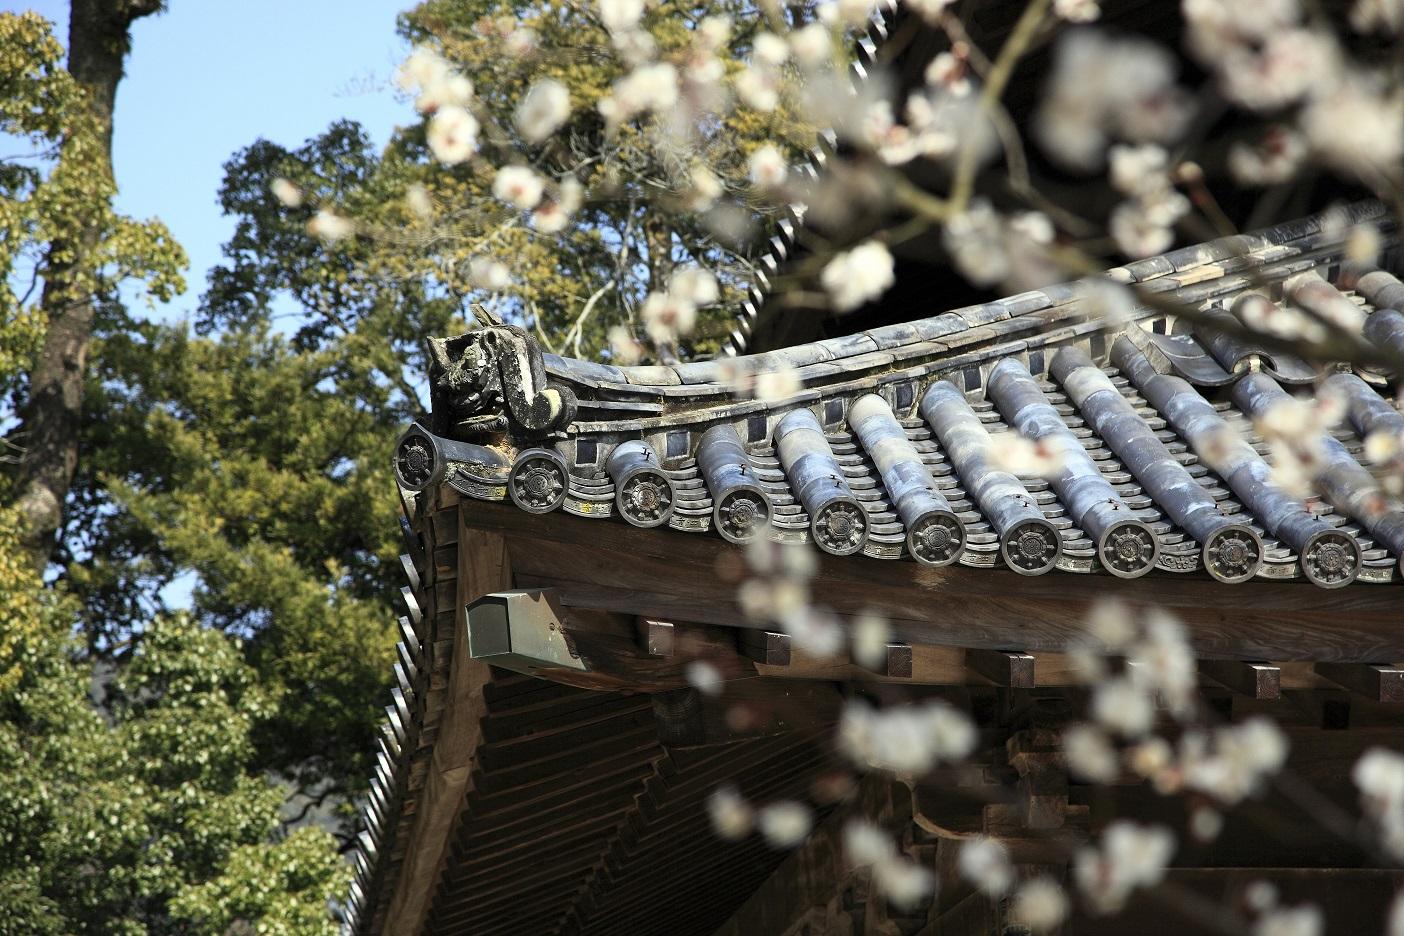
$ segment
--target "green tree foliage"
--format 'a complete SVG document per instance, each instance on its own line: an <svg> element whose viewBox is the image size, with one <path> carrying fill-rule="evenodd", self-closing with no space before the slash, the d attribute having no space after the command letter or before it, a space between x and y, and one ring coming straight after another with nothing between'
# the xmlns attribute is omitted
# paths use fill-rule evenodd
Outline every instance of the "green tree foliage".
<svg viewBox="0 0 1404 936"><path fill-rule="evenodd" d="M180 615L152 621L125 662L96 681L67 636L72 609L60 593L45 590L23 559L14 518L7 512L0 521L0 671L0 927L2 934L69 934L226 933L237 922L258 933L331 933L327 902L346 885L346 871L327 832L311 828L277 839L283 792L253 769L252 729L267 717L269 701L235 641ZM90 696L90 688L104 696L101 712Z"/></svg>
<svg viewBox="0 0 1404 936"><path fill-rule="evenodd" d="M161 615L157 604L140 599L139 577L95 582L103 567L133 566L149 579L168 577L174 565L156 545L160 519L137 508L132 514L109 513L112 529L66 540L57 586L46 586L34 561L28 519L15 506L0 506L0 934L331 933L330 901L344 893L348 875L331 834L312 826L284 835L282 816L288 789L270 781L260 752L261 734L277 722L281 689L264 678L256 657L239 640L186 614ZM133 350L160 333L132 322L115 298L120 281L139 275L156 295L170 296L184 260L158 223L135 224L110 212L111 180L94 161L100 148L87 119L83 89L59 64L63 51L42 17L0 13L0 130L33 145L31 159L0 162L0 391L7 395L6 419L21 411L48 330L54 289L97 306L97 331L112 344L89 378L88 410L105 408L104 374L142 358L147 374L156 362ZM87 476L125 455L106 446L131 427L121 421L101 432L91 418L82 439ZM79 523L111 503L106 493L90 482L71 496ZM196 382L171 337L163 363L170 383ZM92 550L121 541L122 562ZM109 627L102 613L125 608L121 627ZM308 603L293 587L280 594L285 604ZM175 437L170 451L186 451L199 441ZM230 367L239 347L231 344L222 361L205 365ZM269 383L269 389L300 400L293 387ZM168 392L162 410L177 424ZM43 276L44 299L33 296ZM23 433L10 440L23 451ZM276 568L277 556L259 557Z"/></svg>
<svg viewBox="0 0 1404 936"><path fill-rule="evenodd" d="M463 331L469 302L484 300L561 346L593 289L617 282L580 334L581 354L606 348L605 326L629 319L637 302L676 262L745 263L686 205L688 177L635 128L612 136L610 166L572 162L607 135L595 105L623 72L593 11L431 2L406 14L401 28L408 41L438 45L473 81L503 134L513 133L512 111L531 79L553 75L571 88L572 117L555 142L533 147L504 137L496 153L518 152L546 176L575 173L589 193L580 217L557 236L533 231L490 195L494 166L484 161L447 169L429 156L420 121L397 133L380 154L355 124L337 123L295 150L260 140L229 160L219 201L236 226L190 326L137 325L104 335L88 389L88 459L81 469L69 544L85 561L68 565L67 581L83 598L91 647L117 646L160 606L159 589L180 573L196 575L192 611L203 624L241 636L274 710L255 732L259 763L310 793L347 805L368 780L391 654L399 584L397 502L387 454L399 430L424 409L425 338ZM765 116L738 110L712 140L711 165L740 187L748 150L790 118L783 108ZM720 3L692 11L677 27L659 15L657 41L682 63L695 23L708 13L737 12ZM514 286L501 292L475 285L471 261L486 257L510 262ZM354 220L356 235L327 240L308 234L324 207ZM533 28L535 49L520 60L501 55L503 31ZM755 18L730 38L728 68L746 53ZM269 193L281 178L296 187L300 204L282 204ZM429 195L429 215L411 206L420 190Z"/></svg>

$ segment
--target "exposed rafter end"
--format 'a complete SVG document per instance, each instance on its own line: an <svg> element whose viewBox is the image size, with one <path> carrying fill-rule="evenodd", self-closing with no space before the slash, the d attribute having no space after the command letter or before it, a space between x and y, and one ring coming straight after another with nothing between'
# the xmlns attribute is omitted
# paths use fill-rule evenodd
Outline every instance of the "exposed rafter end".
<svg viewBox="0 0 1404 936"><path fill-rule="evenodd" d="M1345 663L1331 663L1321 662L1315 664L1315 671L1318 675L1351 691L1378 702L1404 702L1404 669L1391 664Z"/></svg>
<svg viewBox="0 0 1404 936"><path fill-rule="evenodd" d="M1033 688L1035 684L1035 658L1030 654L1019 651L969 650L966 656L967 666L976 673L998 686L1013 688Z"/></svg>
<svg viewBox="0 0 1404 936"><path fill-rule="evenodd" d="M1276 700L1281 698L1281 667L1265 662L1222 660L1201 660L1198 665L1200 674L1210 680L1235 692L1260 700Z"/></svg>

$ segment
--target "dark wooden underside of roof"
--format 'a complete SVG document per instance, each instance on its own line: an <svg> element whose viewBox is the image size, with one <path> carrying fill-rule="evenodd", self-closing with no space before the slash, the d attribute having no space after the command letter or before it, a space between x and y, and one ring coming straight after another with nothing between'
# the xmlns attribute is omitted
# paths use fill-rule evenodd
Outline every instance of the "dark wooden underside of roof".
<svg viewBox="0 0 1404 936"><path fill-rule="evenodd" d="M1182 849L1171 888L1196 900L1217 900L1261 876L1277 881L1287 899L1333 899L1351 926L1374 924L1399 881L1399 872L1378 869L1357 843L1270 818L1299 807L1302 788L1325 791L1312 807L1352 811L1349 765L1369 746L1396 746L1404 723L1404 671L1380 661L1404 661L1393 589L1324 590L1305 583L1260 583L1252 589L1208 588L1183 576L1026 578L1011 572L822 557L814 595L845 619L868 606L884 610L897 627L886 673L860 672L849 662L812 661L746 620L733 601L743 551L718 540L553 514L543 516L458 496L445 487L422 499L410 545L419 577L408 590L420 668L404 696L409 717L402 758L384 774L375 859L358 878L368 894L356 932L382 934L719 934L851 932L864 920L910 936L1000 932L1003 911L950 877L936 903L914 915L895 914L843 865L838 840L846 818L860 814L883 821L910 856L948 875L961 836L999 834L1021 863L1057 870L1056 838L1093 832L1119 814L1186 828L1184 804L1133 782L1101 788L1069 784L1045 738L1082 705L1063 654L1095 599L1112 593L1134 605L1166 606L1186 620L1200 656L1205 699L1226 718L1268 714L1281 722L1293 741L1292 773L1302 784L1234 814L1218 843ZM753 802L812 798L816 780L835 769L829 739L842 697L855 691L889 703L938 695L975 714L984 736L971 771L935 775L909 789L874 775L863 782L857 801L820 810L817 832L794 854L772 850L758 834L734 844L712 834L705 799L722 783L733 783ZM514 588L547 589L584 666L527 677L488 666L468 655L463 608L484 594ZM710 703L687 688L683 665L699 656L718 664L730 678L720 702ZM716 714L739 700L785 715L762 730L716 729ZM1078 919L1071 934L1120 933L1123 921ZM1184 933L1207 932L1191 915L1175 924Z"/></svg>

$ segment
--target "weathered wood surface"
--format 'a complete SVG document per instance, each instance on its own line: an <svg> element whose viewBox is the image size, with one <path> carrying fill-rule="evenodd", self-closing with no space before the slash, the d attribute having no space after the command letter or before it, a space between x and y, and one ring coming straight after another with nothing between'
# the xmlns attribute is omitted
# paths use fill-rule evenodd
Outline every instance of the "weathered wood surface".
<svg viewBox="0 0 1404 936"><path fill-rule="evenodd" d="M405 857L386 916L385 932L394 936L417 936L422 930L467 790L472 763L481 735L481 717L484 711L483 687L491 681L490 667L469 658L466 640L456 638L453 642L447 696L415 822L405 848ZM456 631L460 636L465 628L464 607L480 595L512 587L512 574L506 541L502 535L468 525L458 509L450 508L436 514L435 532L447 523L446 517L458 516L456 535L445 537L458 542L458 571L454 617Z"/></svg>
<svg viewBox="0 0 1404 936"><path fill-rule="evenodd" d="M1017 647L1032 653L1066 650L1081 634L1088 611L1099 599L1117 598L1134 608L1162 607L1186 623L1193 646L1205 659L1358 662L1404 659L1404 594L1393 588L1320 589L1305 583L1252 582L1239 585L1216 584L1205 576L1156 572L1134 581L1102 576L1020 576L1006 571L953 566L933 569L913 563L821 556L813 589L815 600L848 619L871 607L893 622L894 638L908 643L997 650ZM715 539L578 519L561 513L538 517L498 504L474 503L470 521L477 528L500 533L507 542L518 587L554 587L565 605L682 621L751 627L734 600L741 551Z"/></svg>

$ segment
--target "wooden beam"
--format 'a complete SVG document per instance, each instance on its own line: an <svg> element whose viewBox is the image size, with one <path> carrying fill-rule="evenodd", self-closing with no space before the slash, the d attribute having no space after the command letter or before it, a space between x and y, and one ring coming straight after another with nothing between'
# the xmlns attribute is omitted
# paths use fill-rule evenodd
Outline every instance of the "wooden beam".
<svg viewBox="0 0 1404 936"><path fill-rule="evenodd" d="M1275 700L1281 698L1281 667L1264 662L1217 660L1200 660L1199 671L1201 675L1235 692L1260 700Z"/></svg>
<svg viewBox="0 0 1404 936"><path fill-rule="evenodd" d="M792 656L791 639L788 634L748 629L741 632L738 638L738 644L743 654L758 664L776 667L790 667Z"/></svg>
<svg viewBox="0 0 1404 936"><path fill-rule="evenodd" d="M967 652L966 659L967 665L976 673L999 686L1014 688L1031 688L1035 686L1035 661L1032 655L1018 651L972 650Z"/></svg>
<svg viewBox="0 0 1404 936"><path fill-rule="evenodd" d="M849 931L835 928L835 916L860 909L842 906L845 890L852 886L857 895L866 895L866 874L855 874L843 855L843 828L855 816L889 827L900 827L911 821L910 795L906 787L881 774L871 774L863 780L854 799L828 816L733 913L715 932L713 936L748 936L797 932L806 920L812 923L811 932ZM888 932L873 915L881 912L880 901L869 901L866 907L869 927L863 932Z"/></svg>
<svg viewBox="0 0 1404 936"><path fill-rule="evenodd" d="M1375 701L1384 702L1404 702L1404 670L1391 664L1349 663L1335 663L1319 662L1314 666L1317 673L1332 682Z"/></svg>
<svg viewBox="0 0 1404 936"><path fill-rule="evenodd" d="M422 930L435 891L443 858L448 852L470 784L473 754L481 737L480 720L485 711L483 689L491 680L490 667L469 657L466 639L458 639L466 627L465 605L487 593L512 588L512 573L505 537L467 524L467 511L456 511L459 526L457 533L459 567L454 636L445 707L410 834L403 847L405 855L385 917L384 932L393 936L417 936Z"/></svg>
<svg viewBox="0 0 1404 936"><path fill-rule="evenodd" d="M645 618L639 618L638 624L643 651L650 657L668 659L676 655L676 642L673 623Z"/></svg>
<svg viewBox="0 0 1404 936"><path fill-rule="evenodd" d="M999 650L1015 646L1031 653L1063 652L1083 638L1088 611L1099 601L1116 598L1134 609L1162 608L1182 619L1195 654L1208 659L1363 661L1404 659L1404 628L1398 627L1398 598L1388 587L1364 586L1330 590L1262 580L1226 587L1197 576L1155 572L1134 580L1056 572L1029 578L1001 569L976 569L957 565L935 568L907 562L821 555L811 589L814 600L846 620L871 611L887 617L899 642ZM737 604L734 581L695 572L715 567L719 557L737 549L714 537L661 529L644 529L561 514L531 515L507 505L475 502L472 522L518 542L518 587L556 587L564 603L659 618L743 627L751 625Z"/></svg>

